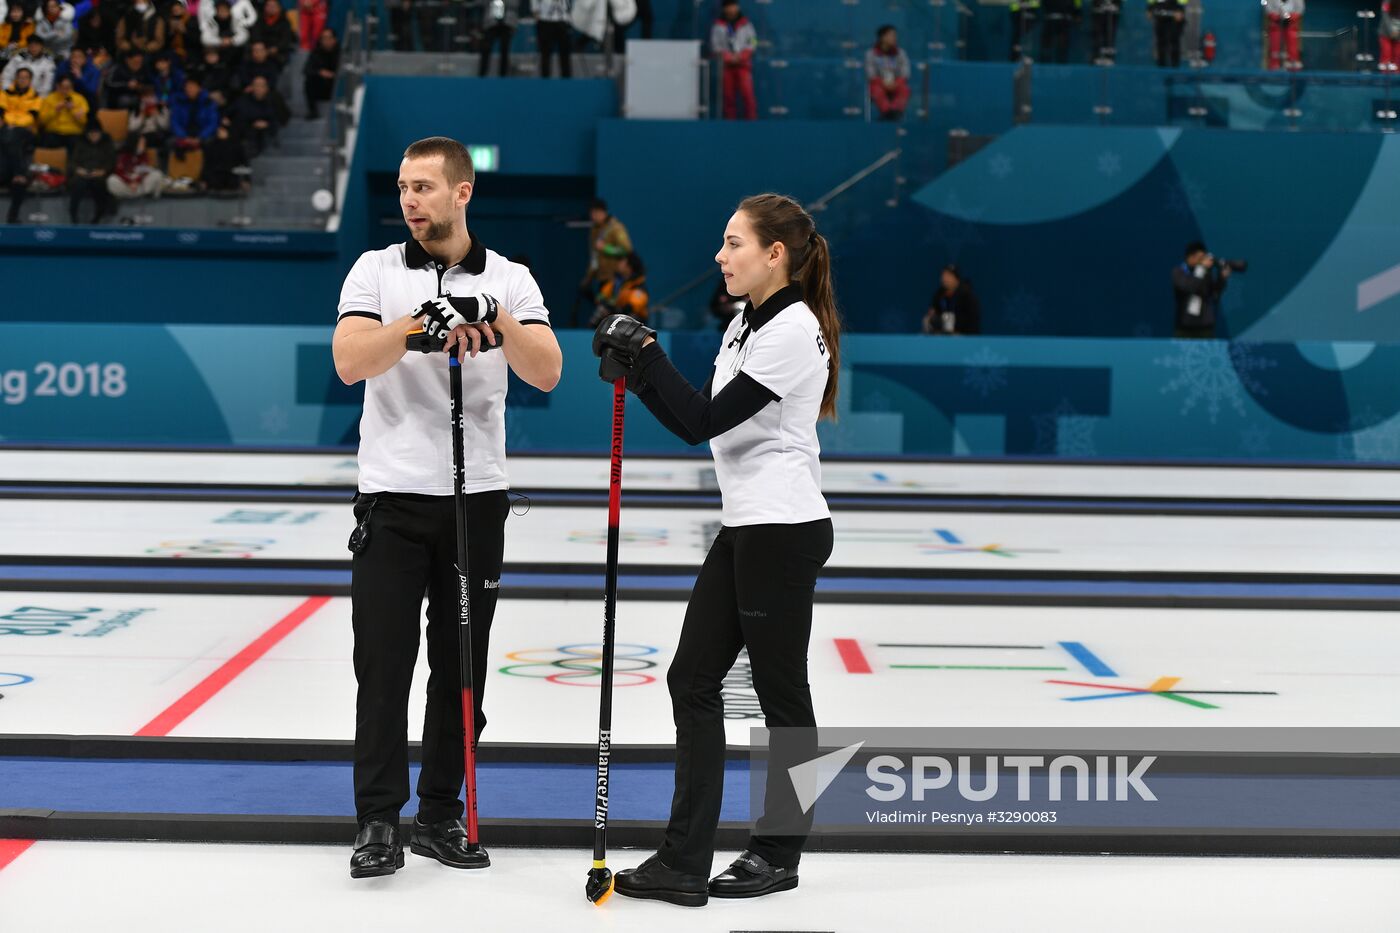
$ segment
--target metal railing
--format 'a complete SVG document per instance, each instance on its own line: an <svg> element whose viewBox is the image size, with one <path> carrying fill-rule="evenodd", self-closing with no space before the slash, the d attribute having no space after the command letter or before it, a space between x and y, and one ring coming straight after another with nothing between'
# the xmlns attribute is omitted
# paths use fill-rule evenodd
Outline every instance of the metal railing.
<svg viewBox="0 0 1400 933"><path fill-rule="evenodd" d="M328 177L333 195L338 194L340 173L348 168L352 153L348 151L349 134L354 127L354 105L355 97L369 70L369 63L373 48L374 35L378 22L377 17L372 13L361 19L352 11L347 15L342 44L342 58L333 86L327 122L327 143L330 173ZM338 215L344 206L337 201L331 208L331 213Z"/></svg>

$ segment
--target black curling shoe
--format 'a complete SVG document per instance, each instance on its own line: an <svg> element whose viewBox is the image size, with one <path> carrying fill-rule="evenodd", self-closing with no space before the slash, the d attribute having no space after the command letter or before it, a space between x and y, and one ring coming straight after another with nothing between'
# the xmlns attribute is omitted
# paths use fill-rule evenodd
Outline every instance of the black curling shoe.
<svg viewBox="0 0 1400 933"><path fill-rule="evenodd" d="M362 827L355 840L351 861L351 878L361 878L388 875L403 867L405 862L398 827L384 820L370 820Z"/></svg>
<svg viewBox="0 0 1400 933"><path fill-rule="evenodd" d="M415 854L431 858L449 867L461 869L486 868L490 863L486 850L479 846L473 847L469 844L466 829L461 820L453 818L429 824L423 823L416 817L410 837L410 850Z"/></svg>
<svg viewBox="0 0 1400 933"><path fill-rule="evenodd" d="M685 874L671 869L663 864L658 855L653 855L636 868L618 872L614 879L614 889L617 893L628 897L661 900L681 906L694 907L704 906L708 902L707 880L704 875Z"/></svg>
<svg viewBox="0 0 1400 933"><path fill-rule="evenodd" d="M718 898L745 898L756 897L791 889L798 885L798 876L796 868L789 869L773 866L761 857L745 849L729 868L709 882L708 890L711 895Z"/></svg>

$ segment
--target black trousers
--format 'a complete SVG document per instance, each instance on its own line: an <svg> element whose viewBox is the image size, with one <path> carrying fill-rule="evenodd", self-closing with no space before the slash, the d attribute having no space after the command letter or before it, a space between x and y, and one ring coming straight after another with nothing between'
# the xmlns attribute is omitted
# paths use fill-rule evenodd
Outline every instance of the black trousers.
<svg viewBox="0 0 1400 933"><path fill-rule="evenodd" d="M82 202L90 197L95 202L95 212L91 223L100 223L113 209L113 199L107 187L105 175L98 177L73 177L68 180L70 221L75 224L79 223L79 213Z"/></svg>
<svg viewBox="0 0 1400 933"><path fill-rule="evenodd" d="M464 741L459 670L455 514L452 497L382 493L358 497L355 509L357 522L369 516L369 540L364 550L354 556L352 567L352 621L357 692L354 774L354 791L358 821L381 818L397 824L400 811L409 800L407 725L409 691L418 650L423 596L428 595L427 652L429 671L421 769L418 783L419 815L426 823L460 817L465 809L459 796L464 778ZM510 506L504 490L467 496L468 549L476 736L487 724L481 707L488 663L489 635L495 609L503 557L504 523Z"/></svg>
<svg viewBox="0 0 1400 933"><path fill-rule="evenodd" d="M538 21L537 26L537 42L541 59L541 76L550 77L552 73L552 55L557 51L560 62L560 75L568 79L572 74L570 39L571 25L565 22L552 22Z"/></svg>
<svg viewBox="0 0 1400 933"><path fill-rule="evenodd" d="M742 648L747 648L756 692L768 728L808 727L809 743L786 743L787 753L800 759L815 757L817 747L807 665L815 582L832 549L833 535L830 519L798 524L768 524L722 528L706 557L691 594L676 654L667 675L676 727L676 772L672 810L660 854L663 864L689 874L709 874L722 801L726 742L722 684ZM785 768L770 760L765 791L765 807L747 848L777 866L796 867L811 823L810 814L804 817ZM801 833L773 834L764 830L776 826L801 828Z"/></svg>
<svg viewBox="0 0 1400 933"><path fill-rule="evenodd" d="M1041 37L1041 63L1068 63L1068 58L1072 21L1068 15L1056 14L1046 14L1042 22Z"/></svg>
<svg viewBox="0 0 1400 933"><path fill-rule="evenodd" d="M513 28L503 25L496 25L483 30L480 55L479 76L487 76L493 47L499 43L500 49L500 58L499 75L503 77L508 76L510 47L514 32Z"/></svg>
<svg viewBox="0 0 1400 933"><path fill-rule="evenodd" d="M1093 57L1108 60L1116 59L1116 39L1120 13L1116 12L1095 12L1093 16Z"/></svg>
<svg viewBox="0 0 1400 933"><path fill-rule="evenodd" d="M1184 28L1184 21L1172 16L1159 15L1154 18L1157 61L1158 66L1176 68L1180 66L1182 37Z"/></svg>

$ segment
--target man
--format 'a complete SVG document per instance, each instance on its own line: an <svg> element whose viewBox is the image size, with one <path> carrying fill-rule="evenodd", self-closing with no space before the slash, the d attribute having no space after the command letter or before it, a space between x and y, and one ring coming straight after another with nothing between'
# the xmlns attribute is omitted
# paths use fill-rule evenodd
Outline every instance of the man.
<svg viewBox="0 0 1400 933"><path fill-rule="evenodd" d="M1009 61L1018 63L1025 57L1029 57L1023 45L1025 38L1033 34L1036 19L1040 11L1041 0L1012 0L1008 6L1010 25L1010 48Z"/></svg>
<svg viewBox="0 0 1400 933"><path fill-rule="evenodd" d="M89 125L83 138L76 144L69 169L69 211L71 223L78 224L81 202L91 197L96 206L92 224L100 224L113 209L113 200L107 185L107 178L116 167L117 155L115 144L96 121Z"/></svg>
<svg viewBox="0 0 1400 933"><path fill-rule="evenodd" d="M599 291L603 284L614 277L620 260L632 252L632 243L625 225L609 213L607 202L601 198L595 198L590 205L590 265L581 282L575 309L581 300L591 307L596 305Z"/></svg>
<svg viewBox="0 0 1400 933"><path fill-rule="evenodd" d="M874 46L866 52L865 67L870 97L881 121L897 121L902 119L910 96L909 80L911 73L910 63L907 55L898 45L898 33L893 25L884 25L879 28Z"/></svg>
<svg viewBox="0 0 1400 933"><path fill-rule="evenodd" d="M722 0L720 17L714 23L711 34L711 52L722 64L723 88L723 111L725 119L739 119L739 104L743 104L743 119L756 120L757 112L752 70L753 59L758 43L756 31L753 25L742 13L738 0Z"/></svg>
<svg viewBox="0 0 1400 933"><path fill-rule="evenodd" d="M134 49L127 52L122 62L112 67L104 80L105 100L105 108L133 110L140 103L141 87L152 84L150 70L147 66L144 53Z"/></svg>
<svg viewBox="0 0 1400 933"><path fill-rule="evenodd" d="M1268 70L1276 70L1282 67L1288 70L1301 70L1300 37L1302 20L1305 10L1305 0L1265 0L1265 9L1268 25Z"/></svg>
<svg viewBox="0 0 1400 933"><path fill-rule="evenodd" d="M1113 65L1116 61L1116 51L1117 33L1121 8L1121 0L1093 0L1092 12L1093 48L1094 63L1102 65Z"/></svg>
<svg viewBox="0 0 1400 933"><path fill-rule="evenodd" d="M282 122L277 104L270 91L267 79L258 75L252 80L247 93L239 97L230 110L229 115L235 134L244 144L249 157L253 158L262 153L269 143L275 141Z"/></svg>
<svg viewBox="0 0 1400 933"><path fill-rule="evenodd" d="M15 72L22 68L28 69L32 76L32 87L41 98L52 92L57 63L46 53L43 40L37 35L32 35L27 39L26 48L10 58L0 76L0 86L9 87L13 82Z"/></svg>
<svg viewBox="0 0 1400 933"><path fill-rule="evenodd" d="M39 118L42 105L41 99L32 86L32 72L27 68L20 68L14 73L12 83L6 85L0 93L0 117L3 121L5 133L13 138L23 140L32 147L40 131Z"/></svg>
<svg viewBox="0 0 1400 933"><path fill-rule="evenodd" d="M1214 339L1219 297L1226 288L1232 269L1227 265L1218 265L1214 257L1208 253L1205 245L1199 241L1188 244L1185 251L1185 261L1174 269L1171 276L1176 306L1175 336L1179 339Z"/></svg>
<svg viewBox="0 0 1400 933"><path fill-rule="evenodd" d="M570 48L571 36L571 0L531 0L531 10L536 20L537 42L540 54L540 75L546 78L551 77L552 59L556 52L559 59L561 77L570 78L572 73Z"/></svg>
<svg viewBox="0 0 1400 933"><path fill-rule="evenodd" d="M391 874L404 860L397 821L409 798L406 724L408 696L417 651L423 596L427 592L427 652L429 667L418 811L411 834L412 851L453 867L471 867L460 798L464 769L458 661L458 599L447 361L442 353L405 355L405 337L415 329L442 336L442 350L458 355L463 375L472 650L476 704L474 738L487 722L480 708L488 663L488 645L503 556L503 525L508 512L503 423L508 369L539 390L552 391L559 379L563 359L538 287L528 270L499 256L468 231L466 211L474 190L474 168L464 145L440 136L409 145L401 163L398 181L401 210L411 236L407 242L362 254L344 282L332 347L337 373L347 385L366 380L365 409L360 425L358 526L352 538L352 619L357 696L354 781L359 830L351 860L351 877Z"/></svg>
<svg viewBox="0 0 1400 933"><path fill-rule="evenodd" d="M58 79L56 89L44 98L41 104L40 121L42 132L41 143L46 146L61 146L71 153L87 124L89 111L88 101L74 89L72 78L66 75Z"/></svg>
<svg viewBox="0 0 1400 933"><path fill-rule="evenodd" d="M1071 31L1073 24L1079 21L1082 11L1082 0L1044 0L1041 39L1041 63L1068 64L1068 57Z"/></svg>
<svg viewBox="0 0 1400 933"><path fill-rule="evenodd" d="M170 137L166 149L179 153L182 159L184 152L201 148L212 138L220 122L218 108L202 87L198 79L191 76L186 78L184 93L170 103Z"/></svg>
<svg viewBox="0 0 1400 933"><path fill-rule="evenodd" d="M931 299L929 308L923 320L923 333L933 335L971 335L980 333L980 302L956 265L949 264L941 271L940 288Z"/></svg>
<svg viewBox="0 0 1400 933"><path fill-rule="evenodd" d="M1180 67L1182 38L1184 28L1186 0L1147 0L1147 13L1154 26L1156 64L1163 68L1175 68Z"/></svg>

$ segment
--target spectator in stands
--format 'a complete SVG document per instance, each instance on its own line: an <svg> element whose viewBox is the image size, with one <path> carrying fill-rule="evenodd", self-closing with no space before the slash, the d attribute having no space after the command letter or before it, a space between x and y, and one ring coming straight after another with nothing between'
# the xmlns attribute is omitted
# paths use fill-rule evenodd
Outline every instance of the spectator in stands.
<svg viewBox="0 0 1400 933"><path fill-rule="evenodd" d="M596 305L601 286L615 275L620 259L632 252L632 243L625 225L610 213L606 201L601 198L595 198L590 205L590 264L580 284L579 297L591 307ZM576 317L578 301L575 301L574 317Z"/></svg>
<svg viewBox="0 0 1400 933"><path fill-rule="evenodd" d="M254 38L248 42L247 54L237 70L235 80L235 88L239 94L246 93L255 78L262 77L266 79L270 87L275 87L281 71L281 65L271 57L270 51L262 39Z"/></svg>
<svg viewBox="0 0 1400 933"><path fill-rule="evenodd" d="M42 103L39 96L32 87L32 72L27 68L21 67L15 71L12 80L0 93L0 110L3 114L5 135L25 148L32 149L37 139L40 124L39 119Z"/></svg>
<svg viewBox="0 0 1400 933"><path fill-rule="evenodd" d="M1379 70L1393 72L1400 71L1400 0L1383 0L1381 10L1381 18L1379 30Z"/></svg>
<svg viewBox="0 0 1400 933"><path fill-rule="evenodd" d="M4 19L0 24L0 60L7 60L22 50L35 29L35 23L26 15L24 7L14 2L7 7Z"/></svg>
<svg viewBox="0 0 1400 933"><path fill-rule="evenodd" d="M41 98L52 91L56 69L56 63L45 51L43 40L32 33L27 40L25 48L9 59L0 75L0 86L8 87L13 81L14 74L21 68L26 68L31 72L33 89Z"/></svg>
<svg viewBox="0 0 1400 933"><path fill-rule="evenodd" d="M242 52L248 41L250 23L246 21L246 12L256 13L248 3L240 0L240 15L235 15L234 8L228 0L216 0L211 5L210 0L202 0L199 15L202 46L219 50L223 62L232 68L239 62Z"/></svg>
<svg viewBox="0 0 1400 933"><path fill-rule="evenodd" d="M941 271L940 286L931 299L929 308L923 319L922 329L925 334L938 335L974 335L980 333L980 303L972 289L970 281L966 280L956 265L950 263Z"/></svg>
<svg viewBox="0 0 1400 933"><path fill-rule="evenodd" d="M229 113L234 134L243 144L249 158L255 158L271 143L275 142L281 123L279 109L265 77L255 77L247 90L232 106Z"/></svg>
<svg viewBox="0 0 1400 933"><path fill-rule="evenodd" d="M482 35L478 76L487 76L493 46L500 44L500 76L504 77L509 74L509 50L518 22L518 9L515 0L488 0L483 11Z"/></svg>
<svg viewBox="0 0 1400 933"><path fill-rule="evenodd" d="M96 121L89 124L83 137L75 147L69 166L68 179L70 222L78 224L82 201L91 198L95 204L95 214L91 223L98 224L113 210L113 203L106 180L116 167L117 155L115 144Z"/></svg>
<svg viewBox="0 0 1400 933"><path fill-rule="evenodd" d="M1300 51L1300 33L1306 0L1265 0L1264 5L1267 19L1268 47L1267 69L1272 70L1284 67L1290 70L1300 70L1302 66Z"/></svg>
<svg viewBox="0 0 1400 933"><path fill-rule="evenodd" d="M118 200L126 200L146 196L159 198L166 186L166 176L151 163L152 150L146 136L129 135L118 156L114 171L107 177L106 182L109 193Z"/></svg>
<svg viewBox="0 0 1400 933"><path fill-rule="evenodd" d="M604 318L617 313L625 314L645 322L649 317L648 298L645 283L645 268L640 256L634 252L620 258L611 278L603 282L599 290L597 307L587 326L596 327Z"/></svg>
<svg viewBox="0 0 1400 933"><path fill-rule="evenodd" d="M55 90L43 98L40 111L41 145L48 147L61 146L71 153L88 122L90 107L85 97L76 91L71 77L65 76L57 80Z"/></svg>
<svg viewBox="0 0 1400 933"><path fill-rule="evenodd" d="M165 21L157 12L152 0L135 0L134 4L117 20L115 38L117 52L126 52L133 49L142 50L149 58L164 50L166 40Z"/></svg>
<svg viewBox="0 0 1400 933"><path fill-rule="evenodd" d="M7 223L12 224L18 222L22 205L27 195L30 182L29 170L34 140L33 134L18 130L12 132L8 124L8 97L6 91L0 89L0 107L5 107L3 114L5 121L0 124L0 182L8 190L9 200Z"/></svg>
<svg viewBox="0 0 1400 933"><path fill-rule="evenodd" d="M35 34L42 39L46 48L57 58L66 58L71 50L77 35L75 8L71 4L63 3L58 0L45 0L42 15L35 21ZM91 4L83 3L85 8Z"/></svg>
<svg viewBox="0 0 1400 933"><path fill-rule="evenodd" d="M236 97L234 77L231 68L223 59L219 49L212 47L203 47L202 52L203 59L197 68L192 68L189 73L195 75L211 98L221 107L225 107Z"/></svg>
<svg viewBox="0 0 1400 933"><path fill-rule="evenodd" d="M1155 51L1157 66L1175 68L1180 67L1182 36L1184 27L1186 0L1148 0L1148 15L1154 25Z"/></svg>
<svg viewBox="0 0 1400 933"><path fill-rule="evenodd" d="M714 23L711 34L711 51L721 61L723 77L723 110L725 119L739 119L739 104L743 103L744 119L755 120L757 113L752 71L754 54L757 47L757 34L751 22L743 15L738 0L722 0L720 17Z"/></svg>
<svg viewBox="0 0 1400 933"><path fill-rule="evenodd" d="M321 31L316 47L309 53L304 69L304 87L308 119L316 119L318 115L318 104L331 101L340 55L340 48L336 34L332 29L326 28Z"/></svg>
<svg viewBox="0 0 1400 933"><path fill-rule="evenodd" d="M299 45L295 31L287 17L279 0L265 0L261 18L249 29L249 45L256 41L261 41L266 46L268 57L281 69L286 65L291 55Z"/></svg>
<svg viewBox="0 0 1400 933"><path fill-rule="evenodd" d="M319 44L320 37L326 28L329 13L327 0L298 0L298 27L300 34L300 45L303 50L310 52Z"/></svg>
<svg viewBox="0 0 1400 933"><path fill-rule="evenodd" d="M1073 25L1081 19L1082 0L1042 0L1041 62L1068 64L1069 43Z"/></svg>
<svg viewBox="0 0 1400 933"><path fill-rule="evenodd" d="M412 17L411 0L385 0L389 15L390 31L393 42L393 46L396 51L412 51L414 47L413 22Z"/></svg>
<svg viewBox="0 0 1400 933"><path fill-rule="evenodd" d="M541 58L539 71L543 77L550 78L552 71L551 57L557 52L559 60L561 77L568 78L572 75L570 48L571 39L570 0L531 0L532 10L536 20L537 42Z"/></svg>
<svg viewBox="0 0 1400 933"><path fill-rule="evenodd" d="M149 144L153 146L163 146L169 137L171 121L168 101L161 100L157 95L154 88L147 86L142 88L142 97L137 107L128 114L128 138L137 135L146 137Z"/></svg>
<svg viewBox="0 0 1400 933"><path fill-rule="evenodd" d="M884 25L879 28L874 46L865 53L865 68L871 100L877 110L880 120L897 121L903 118L910 95L909 79L911 74L910 62L906 54L898 45L897 31L893 25Z"/></svg>
<svg viewBox="0 0 1400 933"><path fill-rule="evenodd" d="M199 25L182 0L170 0L166 17L167 45L169 52L176 56L182 66L187 67L200 61L202 48Z"/></svg>
<svg viewBox="0 0 1400 933"><path fill-rule="evenodd" d="M1009 4L1010 30L1010 46L1009 61L1018 62L1029 55L1023 47L1025 37L1033 35L1035 23L1040 10L1041 0L1012 0Z"/></svg>
<svg viewBox="0 0 1400 933"><path fill-rule="evenodd" d="M219 124L218 108L197 79L187 75L184 93L176 98L170 105L170 138L167 142L166 149L181 158L189 151L200 149L214 136Z"/></svg>
<svg viewBox="0 0 1400 933"><path fill-rule="evenodd" d="M1121 11L1121 0L1092 0L1092 8L1093 52L1095 63L1101 65L1113 65L1116 61L1116 43L1118 27Z"/></svg>
<svg viewBox="0 0 1400 933"><path fill-rule="evenodd" d="M56 80L65 76L69 77L73 82L75 89L82 93L88 101L90 109L98 108L102 81L101 72L89 59L88 53L81 47L75 46L56 70Z"/></svg>
<svg viewBox="0 0 1400 933"><path fill-rule="evenodd" d="M151 73L147 66L144 53L136 49L131 49L125 54L123 61L112 67L108 72L104 83L105 99L104 103L106 108L131 110L138 105L140 98L140 88L152 84Z"/></svg>
<svg viewBox="0 0 1400 933"><path fill-rule="evenodd" d="M75 46L87 51L94 64L100 66L96 59L97 50L110 50L115 48L115 26L114 17L105 15L99 6L94 6L87 14L78 16L78 31Z"/></svg>
<svg viewBox="0 0 1400 933"><path fill-rule="evenodd" d="M1214 339L1219 298L1227 286L1231 271L1228 264L1217 265L1214 257L1210 255L1204 243L1197 241L1186 245L1184 262L1173 269L1171 275L1176 307L1175 336L1179 339Z"/></svg>
<svg viewBox="0 0 1400 933"><path fill-rule="evenodd" d="M166 105L182 91L184 82L184 72L178 65L173 55L167 54L155 57L151 74L151 85L157 98Z"/></svg>
<svg viewBox="0 0 1400 933"><path fill-rule="evenodd" d="M216 195L236 194L247 189L248 183L236 174L235 169L246 166L247 159L242 147L233 136L230 126L221 123L218 127L214 138L209 141L204 148L205 156L202 177L202 184L205 190Z"/></svg>

